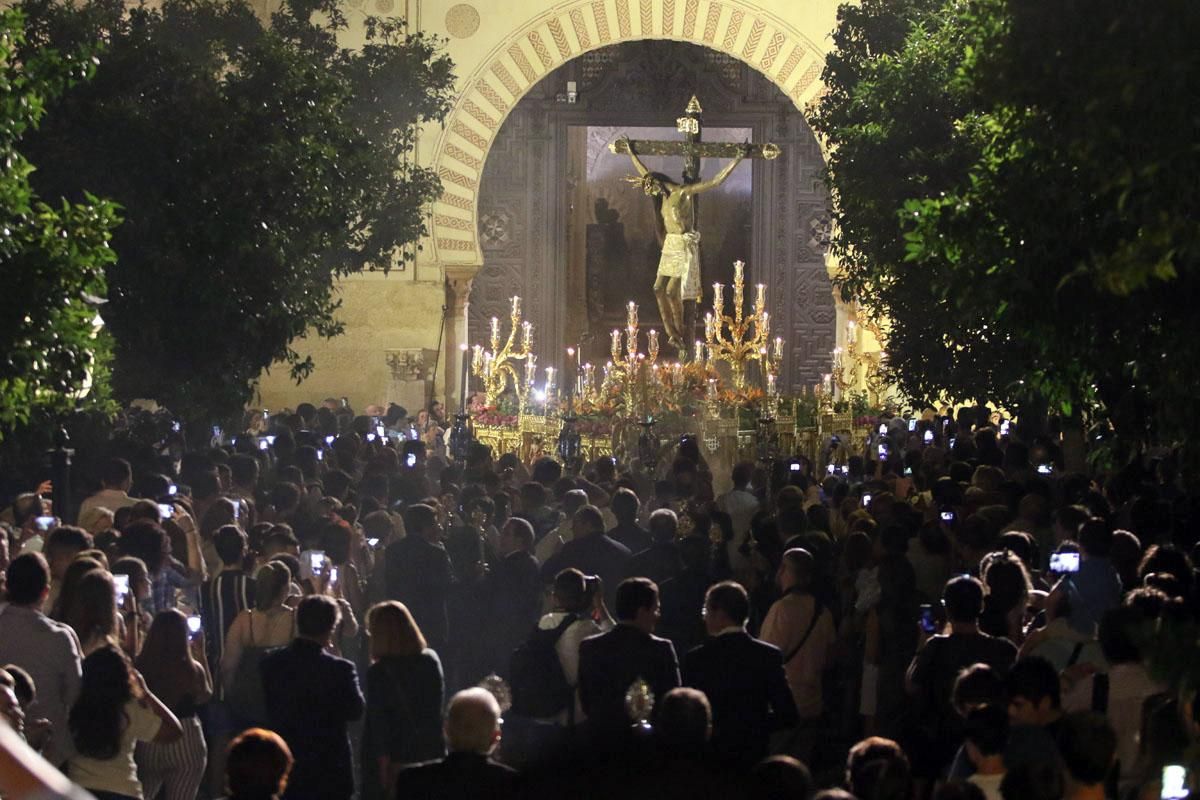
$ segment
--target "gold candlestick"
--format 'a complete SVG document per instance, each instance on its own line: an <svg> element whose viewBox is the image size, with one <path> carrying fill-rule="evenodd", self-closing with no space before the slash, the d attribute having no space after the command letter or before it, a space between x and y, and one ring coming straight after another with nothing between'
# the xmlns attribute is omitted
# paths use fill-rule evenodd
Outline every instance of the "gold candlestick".
<svg viewBox="0 0 1200 800"><path fill-rule="evenodd" d="M524 410L533 381L533 365L537 359L533 352L533 323L521 319L520 296L513 296L509 332L502 345L500 320L496 317L491 317L489 349L477 344L473 347L472 373L483 380L486 405L493 406L511 384L517 395L520 407ZM518 375L517 366L521 362L526 363L524 379ZM517 343L517 330L521 331L521 342Z"/></svg>
<svg viewBox="0 0 1200 800"><path fill-rule="evenodd" d="M647 332L647 354L639 353L639 328L638 305L630 300L627 306L627 323L623 342L621 329L613 329L611 337L611 367L606 374L606 382L610 379L619 383L627 415L631 417L638 415L639 404L641 413L648 413L648 398L644 382L643 363L648 367L656 362L658 354L658 332L652 329Z"/></svg>
<svg viewBox="0 0 1200 800"><path fill-rule="evenodd" d="M714 299L712 311L705 317L705 333L709 360L725 360L730 366L734 385L739 391L745 387L745 366L748 361L757 360L768 367L769 315L765 310L766 284L758 284L754 311L747 316L743 311L744 285L744 262L736 261L733 287L734 303L733 315L725 314L723 288L722 284L714 284Z"/></svg>

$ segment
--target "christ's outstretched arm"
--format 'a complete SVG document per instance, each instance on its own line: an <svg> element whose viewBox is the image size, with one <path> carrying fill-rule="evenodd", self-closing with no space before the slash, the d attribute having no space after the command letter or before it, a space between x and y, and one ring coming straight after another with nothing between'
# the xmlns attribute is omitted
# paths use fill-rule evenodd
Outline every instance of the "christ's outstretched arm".
<svg viewBox="0 0 1200 800"><path fill-rule="evenodd" d="M746 152L744 151L723 169L711 180L683 186L683 191L689 194L698 194L715 188L721 185L746 156Z"/></svg>
<svg viewBox="0 0 1200 800"><path fill-rule="evenodd" d="M635 152L631 141L625 136L620 136L617 141L620 142L625 142L627 150L639 175L643 177L649 174L649 171L641 161Z"/></svg>

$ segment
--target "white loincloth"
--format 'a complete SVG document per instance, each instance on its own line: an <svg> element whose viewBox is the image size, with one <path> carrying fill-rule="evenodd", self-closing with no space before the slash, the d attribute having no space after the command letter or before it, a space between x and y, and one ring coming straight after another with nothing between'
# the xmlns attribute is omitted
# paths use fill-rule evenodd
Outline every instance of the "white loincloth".
<svg viewBox="0 0 1200 800"><path fill-rule="evenodd" d="M697 231L681 234L668 233L665 237L657 275L680 279L681 296L683 300L699 300L701 295L700 256L699 247L700 235Z"/></svg>

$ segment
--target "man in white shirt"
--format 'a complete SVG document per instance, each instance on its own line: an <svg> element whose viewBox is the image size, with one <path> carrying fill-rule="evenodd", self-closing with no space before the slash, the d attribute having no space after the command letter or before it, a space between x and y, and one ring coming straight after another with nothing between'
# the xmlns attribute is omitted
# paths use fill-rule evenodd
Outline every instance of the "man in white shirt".
<svg viewBox="0 0 1200 800"><path fill-rule="evenodd" d="M817 724L823 712L822 674L829 663L836 634L831 613L812 594L811 587L816 567L812 554L802 548L794 548L785 552L777 576L783 596L771 606L761 628L760 639L781 649L788 682L801 720L794 730L776 733L773 750L808 760L816 740Z"/></svg>
<svg viewBox="0 0 1200 800"><path fill-rule="evenodd" d="M53 725L45 753L48 760L58 766L74 754L68 727L68 714L78 695L81 677L81 652L77 637L72 628L43 616L42 607L48 595L50 575L46 561L40 553L25 553L12 560L6 572L7 603L0 607L0 663L15 664L29 673L35 684L38 697L28 712L33 717L44 717Z"/></svg>
<svg viewBox="0 0 1200 800"><path fill-rule="evenodd" d="M750 490L750 483L753 472L753 465L747 461L734 465L732 472L732 489L718 498L717 503L719 508L732 518L733 537L727 544L729 562L735 574L752 568L749 558L740 551L745 543L754 517L760 507L759 501Z"/></svg>
<svg viewBox="0 0 1200 800"><path fill-rule="evenodd" d="M577 618L560 636L555 647L567 683L575 690L573 724L579 724L585 717L580 702L578 688L579 656L580 643L586 638L612 629L615 625L604 603L604 593L598 585L592 584L590 593L587 579L579 569L567 568L556 574L553 586L554 610L542 617L538 624L540 630L551 630L556 628L571 614ZM568 713L565 709L553 720L560 724L567 724L569 720ZM601 619L598 624L593 618L592 611L598 611Z"/></svg>
<svg viewBox="0 0 1200 800"><path fill-rule="evenodd" d="M102 470L101 477L102 489L84 500L81 504L79 513L82 514L94 507L103 507L115 512L120 509L135 504L137 499L129 497L128 492L132 486L132 470L129 462L119 458L113 458L106 462Z"/></svg>

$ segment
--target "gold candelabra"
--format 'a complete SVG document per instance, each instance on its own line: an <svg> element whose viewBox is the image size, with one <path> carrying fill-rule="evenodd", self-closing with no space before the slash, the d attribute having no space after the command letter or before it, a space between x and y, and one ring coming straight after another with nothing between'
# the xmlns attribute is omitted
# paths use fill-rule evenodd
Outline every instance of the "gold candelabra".
<svg viewBox="0 0 1200 800"><path fill-rule="evenodd" d="M782 359L783 339L776 337L773 351L769 350L769 315L765 308L765 284L757 283L753 313L746 315L743 310L744 292L744 263L738 260L735 264L733 311L732 315L726 313L723 283L714 283L713 309L705 315L705 346L697 341L696 356L698 361L706 345L708 361L724 360L730 365L733 383L739 391L745 387L745 366L748 361L758 360L767 375L778 375L779 363Z"/></svg>
<svg viewBox="0 0 1200 800"><path fill-rule="evenodd" d="M870 393L869 398L872 405L879 406L886 398L890 384L887 373L887 354L883 350L877 353L868 355L865 376L865 382Z"/></svg>
<svg viewBox="0 0 1200 800"><path fill-rule="evenodd" d="M487 350L481 344L473 347L472 372L483 381L486 405L492 406L506 390L510 380L521 406L524 410L536 373L536 355L532 352L533 326L531 322L522 321L520 296L513 296L509 332L502 346L499 317L491 317L490 346ZM519 376L516 365L524 361L524 377ZM517 344L517 330L521 330L520 345Z"/></svg>
<svg viewBox="0 0 1200 800"><path fill-rule="evenodd" d="M623 334L622 329L613 329L611 336L611 359L605 370L604 380L607 385L616 382L620 385L627 415L634 416L640 399L640 408L643 414L648 413L648 402L649 382L655 377L659 345L657 329L649 329L646 334L647 350L645 354L639 351L638 305L631 301L627 304L627 324Z"/></svg>

